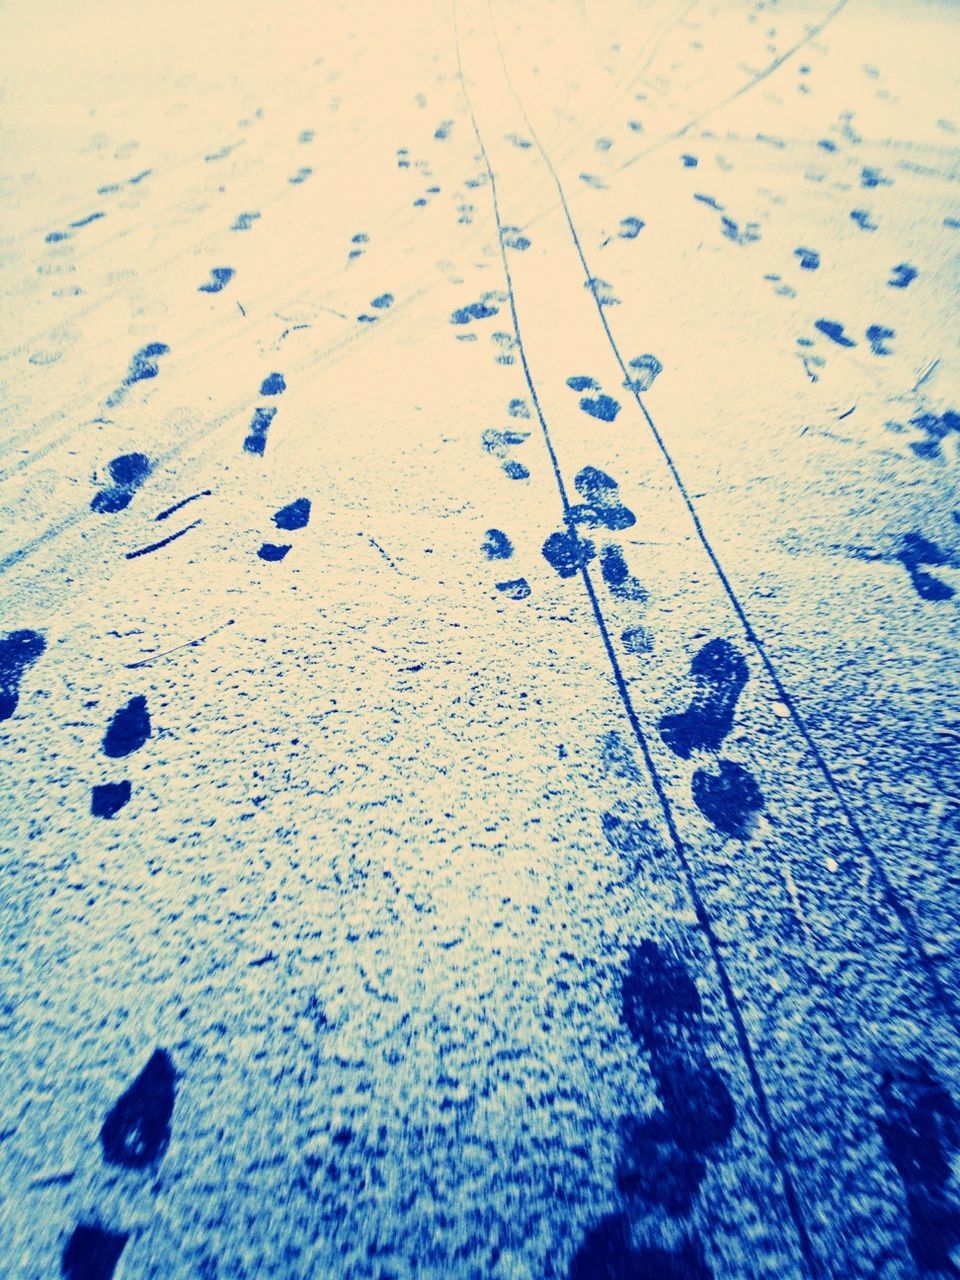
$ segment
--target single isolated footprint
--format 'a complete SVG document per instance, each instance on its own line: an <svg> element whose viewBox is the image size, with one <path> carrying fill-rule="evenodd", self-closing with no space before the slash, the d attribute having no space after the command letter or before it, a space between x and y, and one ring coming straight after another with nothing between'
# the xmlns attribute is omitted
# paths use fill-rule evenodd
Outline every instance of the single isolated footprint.
<svg viewBox="0 0 960 1280"><path fill-rule="evenodd" d="M631 1242L629 1221L625 1214L610 1214L590 1230L571 1261L567 1280L712 1280L713 1271L706 1263L698 1246L686 1239L673 1251L650 1245L634 1248Z"/></svg>
<svg viewBox="0 0 960 1280"><path fill-rule="evenodd" d="M635 524L635 515L621 502L618 484L606 472L588 465L576 474L574 484L584 502L570 508L567 518L570 522L594 527L602 526L612 531L625 529Z"/></svg>
<svg viewBox="0 0 960 1280"><path fill-rule="evenodd" d="M702 1005L696 985L682 962L648 938L632 948L623 982L621 1018L632 1039L648 1056L651 1073L656 1084L669 1137L681 1150L703 1153L728 1140L736 1121L736 1106L722 1077L709 1061L705 1050Z"/></svg>
<svg viewBox="0 0 960 1280"><path fill-rule="evenodd" d="M892 272L891 277L888 281L888 286L898 288L905 288L917 277L918 273L917 269L909 264L902 263L892 268Z"/></svg>
<svg viewBox="0 0 960 1280"><path fill-rule="evenodd" d="M240 213L231 228L234 231L245 231L249 229L255 221L259 220L261 216L260 212L256 211Z"/></svg>
<svg viewBox="0 0 960 1280"><path fill-rule="evenodd" d="M40 633L26 628L7 633L0 642L0 722L9 719L17 709L22 678L26 669L39 659L46 649L46 641Z"/></svg>
<svg viewBox="0 0 960 1280"><path fill-rule="evenodd" d="M582 396L579 402L581 410L593 417L603 421L610 422L614 421L621 408L620 404L612 397L604 393L594 396ZM575 391L595 390L599 392L599 385L594 379L584 376L573 376L566 379L568 386Z"/></svg>
<svg viewBox="0 0 960 1280"><path fill-rule="evenodd" d="M158 376L159 371L158 358L169 353L169 346L161 342L154 342L147 345L137 351L132 358L128 373L121 385L106 401L107 407L114 407L119 404L129 387L140 381L152 379Z"/></svg>
<svg viewBox="0 0 960 1280"><path fill-rule="evenodd" d="M960 1151L960 1110L924 1060L884 1070L879 1090L885 1113L877 1127L890 1160L898 1172L904 1189L909 1223L908 1244L920 1275L960 1276L955 1260L960 1242L960 1211L951 1200L951 1166Z"/></svg>
<svg viewBox="0 0 960 1280"><path fill-rule="evenodd" d="M684 712L664 715L658 725L662 740L678 756L688 760L695 750L717 750L731 730L737 702L749 675L747 663L740 653L725 639L719 638L709 642L698 651L691 662L690 673L697 684L689 706Z"/></svg>
<svg viewBox="0 0 960 1280"><path fill-rule="evenodd" d="M522 463L514 459L508 458L508 450L521 445L529 438L530 433L511 430L500 431L492 429L485 429L480 440L485 451L500 460L503 472L511 479L522 480L529 478L530 474L529 469Z"/></svg>
<svg viewBox="0 0 960 1280"><path fill-rule="evenodd" d="M305 497L301 497L276 511L272 518L277 528L284 531L295 531L305 528L309 522L311 511L311 501ZM268 562L278 562L284 559L291 549L291 544L275 544L264 542L257 552L259 558Z"/></svg>
<svg viewBox="0 0 960 1280"><path fill-rule="evenodd" d="M807 248L798 248L793 252L798 259L801 269L810 271L818 269L820 265L820 256L818 252Z"/></svg>
<svg viewBox="0 0 960 1280"><path fill-rule="evenodd" d="M692 781L692 797L703 816L722 834L744 840L750 837L756 819L764 805L763 795L751 773L743 765L720 759L716 774L700 767L694 774Z"/></svg>
<svg viewBox="0 0 960 1280"><path fill-rule="evenodd" d="M911 424L926 434L926 440L910 442L912 451L922 458L943 459L941 445L944 439L952 433L960 433L960 413L953 410L948 410L941 414L923 413L911 419Z"/></svg>
<svg viewBox="0 0 960 1280"><path fill-rule="evenodd" d="M132 784L128 779L115 783L107 783L94 785L91 793L91 816L107 819L111 819L118 812L129 802L132 792Z"/></svg>
<svg viewBox="0 0 960 1280"><path fill-rule="evenodd" d="M113 484L103 488L96 493L90 503L91 510L102 514L119 512L128 506L137 490L141 487L151 472L152 466L147 456L139 452L117 456L107 465Z"/></svg>
<svg viewBox="0 0 960 1280"><path fill-rule="evenodd" d="M210 293L219 293L230 281L233 277L234 273L234 269L229 267L216 267L211 269L211 281L198 286L198 291Z"/></svg>
<svg viewBox="0 0 960 1280"><path fill-rule="evenodd" d="M648 593L638 579L630 572L622 549L614 544L603 547L601 551L601 573L606 586L615 597L644 603L648 598Z"/></svg>
<svg viewBox="0 0 960 1280"><path fill-rule="evenodd" d="M633 373L623 383L624 387L636 394L642 394L649 390L663 369L662 364L656 356L647 353L629 360L628 367Z"/></svg>
<svg viewBox="0 0 960 1280"><path fill-rule="evenodd" d="M146 696L136 695L114 713L102 740L102 750L108 758L121 758L140 749L151 735L151 723Z"/></svg>
<svg viewBox="0 0 960 1280"><path fill-rule="evenodd" d="M819 319L815 323L814 327L838 345L849 348L856 346L856 342L845 334L844 327L841 323L823 319Z"/></svg>
<svg viewBox="0 0 960 1280"><path fill-rule="evenodd" d="M550 534L542 546L542 553L544 557L562 579L576 576L597 554L592 541L580 537L574 527Z"/></svg>
<svg viewBox="0 0 960 1280"><path fill-rule="evenodd" d="M74 1230L66 1244L61 1259L61 1275L64 1280L111 1280L129 1237L128 1233L111 1231L96 1225L80 1224Z"/></svg>
<svg viewBox="0 0 960 1280"><path fill-rule="evenodd" d="M176 1073L168 1053L158 1047L128 1089L121 1094L108 1113L101 1128L100 1137L104 1159L108 1163L130 1169L142 1169L157 1163L165 1154L171 1138L171 1125L176 1093Z"/></svg>
<svg viewBox="0 0 960 1280"><path fill-rule="evenodd" d="M871 325L865 332L873 354L883 356L892 354L890 348L886 345L888 340L895 336L895 330L879 325Z"/></svg>
<svg viewBox="0 0 960 1280"><path fill-rule="evenodd" d="M280 395L285 391L287 386L283 374L278 372L272 372L261 382L260 394L266 396Z"/></svg>
<svg viewBox="0 0 960 1280"><path fill-rule="evenodd" d="M268 431L277 411L275 407L256 406L243 447L245 452L257 456L263 456L265 451Z"/></svg>
<svg viewBox="0 0 960 1280"><path fill-rule="evenodd" d="M488 529L486 533L485 540L481 545L481 549L489 560L509 559L513 554L513 546L509 538L503 531L496 529Z"/></svg>
<svg viewBox="0 0 960 1280"><path fill-rule="evenodd" d="M518 579L495 583L495 589L513 600L520 600L528 598L531 593L531 589L525 578L519 578Z"/></svg>
<svg viewBox="0 0 960 1280"><path fill-rule="evenodd" d="M954 588L926 571L922 566L954 566L956 558L945 552L936 544L917 533L911 531L903 537L900 551L895 556L907 570L916 593L924 600L939 601L950 599L955 595Z"/></svg>

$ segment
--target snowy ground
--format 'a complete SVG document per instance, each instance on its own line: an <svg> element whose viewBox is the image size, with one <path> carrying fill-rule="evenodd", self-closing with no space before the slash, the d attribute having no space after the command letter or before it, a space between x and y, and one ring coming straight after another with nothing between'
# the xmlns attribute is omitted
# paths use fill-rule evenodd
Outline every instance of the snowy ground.
<svg viewBox="0 0 960 1280"><path fill-rule="evenodd" d="M9 0L3 10L0 530L0 846L0 1258L9 1280L571 1280L960 1276L960 700L957 681L960 538L957 282L960 10L923 0L463 0L396 4Z"/></svg>

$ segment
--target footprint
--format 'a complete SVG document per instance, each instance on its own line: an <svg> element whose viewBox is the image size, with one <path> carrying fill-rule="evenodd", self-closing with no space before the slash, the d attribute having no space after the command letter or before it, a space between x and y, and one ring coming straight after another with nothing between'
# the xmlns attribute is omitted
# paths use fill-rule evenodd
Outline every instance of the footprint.
<svg viewBox="0 0 960 1280"><path fill-rule="evenodd" d="M816 251L804 248L798 248L793 252L798 259L801 269L810 271L818 269L820 265L820 255Z"/></svg>
<svg viewBox="0 0 960 1280"><path fill-rule="evenodd" d="M211 281L198 286L198 291L210 293L219 293L228 284L235 274L234 269L229 267L216 267L211 269Z"/></svg>
<svg viewBox="0 0 960 1280"><path fill-rule="evenodd" d="M905 288L917 277L918 273L917 269L906 263L902 263L892 268L891 278L887 282L888 286L898 288Z"/></svg>
<svg viewBox="0 0 960 1280"><path fill-rule="evenodd" d="M143 1169L158 1162L166 1152L171 1136L171 1121L175 1103L176 1075L171 1059L165 1050L157 1048L132 1084L118 1099L106 1116L100 1134L104 1158L107 1163L131 1169Z"/></svg>
<svg viewBox="0 0 960 1280"><path fill-rule="evenodd" d="M571 522L591 527L602 526L610 530L623 530L637 523L634 514L621 503L618 484L607 474L593 466L587 466L576 475L574 484L584 502L569 509L568 518Z"/></svg>
<svg viewBox="0 0 960 1280"><path fill-rule="evenodd" d="M371 301L371 306L376 309L381 310L389 309L393 305L394 297L390 292L379 295ZM362 313L357 317L358 322L371 323L375 323L379 318L379 316L366 313Z"/></svg>
<svg viewBox="0 0 960 1280"><path fill-rule="evenodd" d="M567 1280L712 1280L713 1272L703 1259L701 1250L689 1240L684 1239L675 1251L648 1245L635 1249L631 1242L629 1221L625 1214L610 1214L590 1230L571 1261Z"/></svg>
<svg viewBox="0 0 960 1280"><path fill-rule="evenodd" d="M688 760L695 750L717 750L731 730L737 701L749 675L746 660L728 641L719 638L709 642L700 649L691 662L690 673L696 682L696 688L687 711L662 716L658 726L662 740L678 756Z"/></svg>
<svg viewBox="0 0 960 1280"><path fill-rule="evenodd" d="M518 251L526 251L531 245L531 241L527 236L523 235L518 227L504 227L502 234L502 241L505 247Z"/></svg>
<svg viewBox="0 0 960 1280"><path fill-rule="evenodd" d="M145 454L138 453L117 456L107 466L114 484L97 491L90 503L91 510L98 513L116 513L128 506L137 490L141 487L149 475L152 468L150 461Z"/></svg>
<svg viewBox="0 0 960 1280"><path fill-rule="evenodd" d="M481 549L489 560L509 559L513 554L513 546L506 534L498 529L489 529L486 533L485 541L481 545Z"/></svg>
<svg viewBox="0 0 960 1280"><path fill-rule="evenodd" d="M311 511L311 501L303 496L279 509L272 517L277 528L286 531L295 531L305 528L309 522ZM280 562L292 548L290 544L275 544L264 542L257 552L260 559L269 562Z"/></svg>
<svg viewBox="0 0 960 1280"><path fill-rule="evenodd" d="M102 750L108 758L122 758L140 749L151 735L151 722L146 697L141 694L133 697L122 707L115 712L105 733L102 742Z"/></svg>
<svg viewBox="0 0 960 1280"><path fill-rule="evenodd" d="M249 229L255 221L259 220L261 216L260 212L256 211L246 212L240 214L230 229L234 231L245 231Z"/></svg>
<svg viewBox="0 0 960 1280"><path fill-rule="evenodd" d="M590 562L596 555L594 544L588 539L581 539L574 528L552 533L543 544L542 551L544 557L562 579L569 578L574 576Z"/></svg>
<svg viewBox="0 0 960 1280"><path fill-rule="evenodd" d="M601 571L604 582L615 597L644 603L648 598L647 591L635 576L630 573L622 549L616 545L609 545L601 549Z"/></svg>
<svg viewBox="0 0 960 1280"><path fill-rule="evenodd" d="M263 456L266 446L267 434L277 410L273 407L256 406L243 446L245 452L258 456Z"/></svg>
<svg viewBox="0 0 960 1280"><path fill-rule="evenodd" d="M918 595L924 600L939 601L952 598L955 593L953 587L925 571L922 566L953 566L956 559L943 551L936 544L919 534L912 532L903 536L901 548L896 557L904 566Z"/></svg>
<svg viewBox="0 0 960 1280"><path fill-rule="evenodd" d="M895 336L895 330L879 325L872 325L865 332L873 354L883 356L893 354L886 344L887 340Z"/></svg>
<svg viewBox="0 0 960 1280"><path fill-rule="evenodd" d="M272 372L262 381L260 389L260 394L266 396L281 395L286 389L286 383L283 374L278 372Z"/></svg>
<svg viewBox="0 0 960 1280"><path fill-rule="evenodd" d="M350 250L348 254L348 259L353 259L361 257L365 251L363 247L356 246L365 246L369 241L369 236L365 233L356 233L351 238L351 242L355 247Z"/></svg>
<svg viewBox="0 0 960 1280"><path fill-rule="evenodd" d="M508 596L509 599L520 600L530 597L531 591L528 582L523 578L513 580L495 583L496 590Z"/></svg>
<svg viewBox="0 0 960 1280"><path fill-rule="evenodd" d="M297 173L288 178L288 183L292 185L299 185L306 181L312 175L313 171L311 167L299 167Z"/></svg>
<svg viewBox="0 0 960 1280"><path fill-rule="evenodd" d="M669 1127L660 1116L643 1119L627 1115L621 1120L620 1145L617 1167L617 1188L623 1195L660 1207L670 1216L677 1217L689 1212L707 1171L707 1161L696 1151L682 1149L675 1141Z"/></svg>
<svg viewBox="0 0 960 1280"><path fill-rule="evenodd" d="M581 397L579 404L582 411L595 418L607 422L614 421L621 408L619 402L604 392L595 397L585 396Z"/></svg>
<svg viewBox="0 0 960 1280"><path fill-rule="evenodd" d="M737 222L726 216L722 216L721 221L722 234L734 243L741 246L760 241L759 223L753 221L748 222L741 228Z"/></svg>
<svg viewBox="0 0 960 1280"><path fill-rule="evenodd" d="M27 629L8 632L0 642L0 722L9 719L16 711L19 700L21 680L27 668L37 661L46 649L46 641L40 633Z"/></svg>
<svg viewBox="0 0 960 1280"><path fill-rule="evenodd" d="M844 332L844 326L840 323L819 318L815 323L815 328L837 344L848 348L856 346L856 342L848 337Z"/></svg>
<svg viewBox="0 0 960 1280"><path fill-rule="evenodd" d="M960 413L949 410L940 415L927 413L918 415L911 420L911 424L924 432L927 438L924 440L911 442L911 450L922 458L942 459L941 443L951 433L960 433Z"/></svg>
<svg viewBox="0 0 960 1280"><path fill-rule="evenodd" d="M107 407L114 407L120 403L128 388L139 381L152 379L158 376L159 371L158 358L169 353L170 348L166 343L155 342L146 345L135 353L131 360L129 371L121 385L106 401Z"/></svg>
<svg viewBox="0 0 960 1280"><path fill-rule="evenodd" d="M450 323L456 325L467 325L473 320L489 318L499 313L499 307L491 304L488 295L484 295L484 299L476 303L472 303L457 309L451 314Z"/></svg>
<svg viewBox="0 0 960 1280"><path fill-rule="evenodd" d="M696 770L692 780L692 793L694 801L705 818L722 834L746 840L752 832L755 820L763 808L764 800L758 785L750 772L743 765L720 759L716 774L702 768Z"/></svg>
<svg viewBox="0 0 960 1280"><path fill-rule="evenodd" d="M64 1280L111 1280L118 1262L129 1237L128 1233L110 1231L95 1225L81 1224L74 1229L64 1249L61 1260L61 1275Z"/></svg>
<svg viewBox="0 0 960 1280"><path fill-rule="evenodd" d="M132 785L128 779L118 783L106 783L93 786L91 794L91 815L95 817L110 819L129 802L132 792Z"/></svg>
<svg viewBox="0 0 960 1280"><path fill-rule="evenodd" d="M530 433L511 430L501 431L487 429L482 433L481 442L484 450L501 461L502 470L510 479L521 480L529 478L530 473L528 468L517 460L508 458L507 453L509 449L523 444L529 438Z"/></svg>
<svg viewBox="0 0 960 1280"><path fill-rule="evenodd" d="M887 1155L899 1174L904 1189L909 1225L908 1245L920 1275L960 1276L956 1260L960 1237L960 1213L951 1194L951 1165L960 1151L960 1110L924 1061L904 1065L884 1071L879 1089L885 1116L877 1124Z"/></svg>
<svg viewBox="0 0 960 1280"><path fill-rule="evenodd" d="M867 231L875 231L878 224L872 222L868 211L860 209L850 211L850 217L858 226Z"/></svg>
<svg viewBox="0 0 960 1280"><path fill-rule="evenodd" d="M610 283L599 277L590 277L585 282L585 288L592 293L598 304L602 307L619 305L620 301L615 295Z"/></svg>
<svg viewBox="0 0 960 1280"><path fill-rule="evenodd" d="M623 384L625 388L637 394L641 394L649 390L663 369L661 362L654 355L647 353L632 359L628 362L628 366L633 372L633 376L627 378Z"/></svg>

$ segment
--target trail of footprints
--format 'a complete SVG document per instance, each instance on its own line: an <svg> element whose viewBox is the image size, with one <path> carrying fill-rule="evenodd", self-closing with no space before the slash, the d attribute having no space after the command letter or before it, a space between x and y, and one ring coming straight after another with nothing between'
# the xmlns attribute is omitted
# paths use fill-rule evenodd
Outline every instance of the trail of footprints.
<svg viewBox="0 0 960 1280"><path fill-rule="evenodd" d="M103 1163L137 1174L154 1170L164 1157L172 1137L172 1121L176 1098L177 1074L170 1056L164 1048L157 1048L139 1074L111 1107L104 1120L99 1134ZM110 1280L131 1235L128 1231L95 1220L79 1222L66 1242L61 1257L62 1280Z"/></svg>

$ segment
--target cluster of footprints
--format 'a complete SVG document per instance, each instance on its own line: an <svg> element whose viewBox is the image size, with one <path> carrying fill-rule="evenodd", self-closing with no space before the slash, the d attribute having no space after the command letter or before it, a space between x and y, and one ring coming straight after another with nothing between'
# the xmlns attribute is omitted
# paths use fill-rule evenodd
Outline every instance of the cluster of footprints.
<svg viewBox="0 0 960 1280"><path fill-rule="evenodd" d="M128 1170L143 1171L151 1169L161 1161L169 1145L176 1092L176 1073L168 1052L158 1048L133 1082L112 1106L101 1127L100 1138L103 1159L106 1164ZM62 1280L111 1280L130 1233L91 1222L81 1222L75 1228L66 1243L61 1258Z"/></svg>

